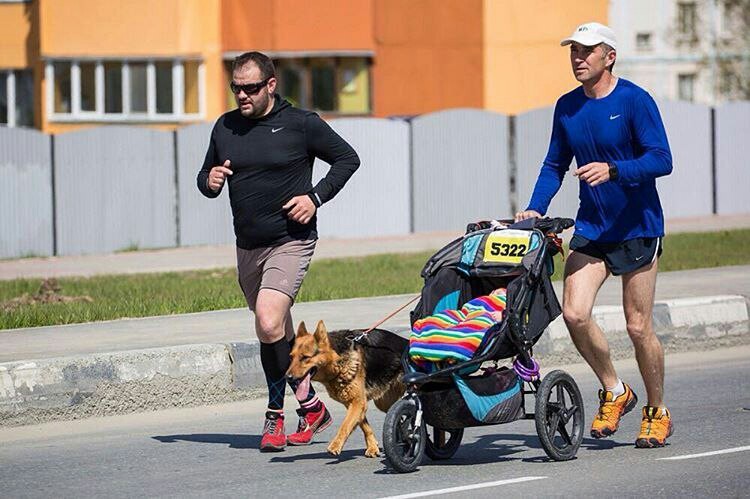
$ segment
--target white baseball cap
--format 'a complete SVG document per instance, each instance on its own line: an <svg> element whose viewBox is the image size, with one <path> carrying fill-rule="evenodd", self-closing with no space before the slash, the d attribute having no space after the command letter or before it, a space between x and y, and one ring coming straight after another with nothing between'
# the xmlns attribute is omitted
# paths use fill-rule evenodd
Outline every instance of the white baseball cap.
<svg viewBox="0 0 750 499"><path fill-rule="evenodd" d="M585 46L594 46L600 43L604 43L616 50L616 36L613 30L607 26L596 22L590 22L578 26L571 36L561 41L561 46L565 46L575 42Z"/></svg>

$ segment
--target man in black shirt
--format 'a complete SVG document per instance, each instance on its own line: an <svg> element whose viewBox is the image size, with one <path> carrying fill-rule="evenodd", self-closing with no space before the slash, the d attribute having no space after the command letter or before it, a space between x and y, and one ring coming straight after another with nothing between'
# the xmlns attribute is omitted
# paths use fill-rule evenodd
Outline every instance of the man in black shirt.
<svg viewBox="0 0 750 499"><path fill-rule="evenodd" d="M285 437L283 405L290 351L294 341L294 331L290 310L308 267L317 241L316 214L319 207L336 195L359 166L359 159L354 150L315 113L295 108L276 93L275 69L271 60L260 52L248 52L236 58L233 65L231 86L238 108L221 116L214 126L205 160L197 178L198 189L207 197L216 198L227 181L236 237L239 282L249 307L255 314L255 325L261 348L261 359L269 391L269 402L260 450L282 450L286 444L307 445L314 435L331 425L330 415L308 382L291 386L300 402L298 431ZM329 172L316 186L312 187L312 168L316 156L331 165Z"/></svg>

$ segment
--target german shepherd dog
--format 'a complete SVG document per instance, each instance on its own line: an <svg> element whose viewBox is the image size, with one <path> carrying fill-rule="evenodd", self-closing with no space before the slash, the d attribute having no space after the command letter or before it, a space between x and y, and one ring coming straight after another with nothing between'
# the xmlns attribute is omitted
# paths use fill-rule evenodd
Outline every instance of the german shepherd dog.
<svg viewBox="0 0 750 499"><path fill-rule="evenodd" d="M357 425L362 429L366 443L366 457L378 457L379 447L373 431L366 418L367 402L372 399L379 410L386 412L403 394L406 388L400 380L403 370L400 361L403 352L408 346L408 341L393 333L379 329L371 330L362 341L352 341L364 330L340 330L328 332L323 322L319 320L314 335L307 331L304 322L299 323L296 340L290 355L291 364L286 374L289 381L302 380L297 394L304 395L309 389L310 379L323 383L330 397L348 408L344 420L327 449L330 454L339 456L346 441Z"/></svg>

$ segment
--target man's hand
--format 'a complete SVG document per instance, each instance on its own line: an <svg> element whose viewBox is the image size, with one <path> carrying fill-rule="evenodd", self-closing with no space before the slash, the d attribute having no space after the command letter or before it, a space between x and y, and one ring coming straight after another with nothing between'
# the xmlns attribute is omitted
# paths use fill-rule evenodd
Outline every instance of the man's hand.
<svg viewBox="0 0 750 499"><path fill-rule="evenodd" d="M575 170L574 175L579 177L593 187L601 184L610 180L609 169L609 164L605 162L591 162Z"/></svg>
<svg viewBox="0 0 750 499"><path fill-rule="evenodd" d="M226 160L223 165L214 167L210 170L207 183L208 188L214 192L218 192L222 187L225 181L226 177L232 175L231 164L230 160Z"/></svg>
<svg viewBox="0 0 750 499"><path fill-rule="evenodd" d="M296 196L289 200L281 209L288 210L288 218L301 224L308 224L316 211L316 207L315 205L307 194L304 195Z"/></svg>
<svg viewBox="0 0 750 499"><path fill-rule="evenodd" d="M516 213L515 217L515 221L518 222L526 219L533 218L542 218L541 214L534 210L528 210Z"/></svg>

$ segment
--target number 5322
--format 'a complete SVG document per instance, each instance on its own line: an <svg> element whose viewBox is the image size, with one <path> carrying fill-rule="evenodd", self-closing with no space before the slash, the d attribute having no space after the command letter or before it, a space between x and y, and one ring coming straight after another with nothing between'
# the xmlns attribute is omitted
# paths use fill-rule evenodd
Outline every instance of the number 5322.
<svg viewBox="0 0 750 499"><path fill-rule="evenodd" d="M528 250L529 246L529 239L527 235L504 235L501 233L490 235L485 243L484 256L483 260L486 262L492 262L513 264L517 264L521 262L522 258Z"/></svg>

